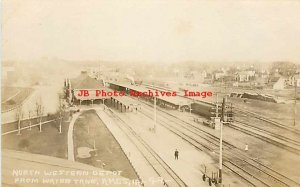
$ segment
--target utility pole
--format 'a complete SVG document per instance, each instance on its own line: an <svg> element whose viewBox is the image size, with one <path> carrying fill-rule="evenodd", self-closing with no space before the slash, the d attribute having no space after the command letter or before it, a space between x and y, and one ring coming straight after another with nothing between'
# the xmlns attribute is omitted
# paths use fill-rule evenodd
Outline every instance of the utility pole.
<svg viewBox="0 0 300 187"><path fill-rule="evenodd" d="M153 131L156 132L156 125L157 121L156 108L156 99L155 95L153 96L154 100L154 124ZM154 85L154 80L152 84L153 90L155 90Z"/></svg>
<svg viewBox="0 0 300 187"><path fill-rule="evenodd" d="M157 119L155 118L157 118L156 113L156 98L154 95L154 128L153 129L155 133L156 131L156 123Z"/></svg>
<svg viewBox="0 0 300 187"><path fill-rule="evenodd" d="M223 125L225 113L226 95L223 99L222 108L221 120L220 125L220 147L219 162L219 183L222 183L222 149L223 151L222 147L223 131Z"/></svg>
<svg viewBox="0 0 300 187"><path fill-rule="evenodd" d="M219 116L218 109L218 92L216 95L217 100L216 101L216 118L220 117Z"/></svg>
<svg viewBox="0 0 300 187"><path fill-rule="evenodd" d="M295 78L295 87L294 100L295 98L294 105L294 126L296 126L296 120L297 110L296 106L297 100L297 81Z"/></svg>

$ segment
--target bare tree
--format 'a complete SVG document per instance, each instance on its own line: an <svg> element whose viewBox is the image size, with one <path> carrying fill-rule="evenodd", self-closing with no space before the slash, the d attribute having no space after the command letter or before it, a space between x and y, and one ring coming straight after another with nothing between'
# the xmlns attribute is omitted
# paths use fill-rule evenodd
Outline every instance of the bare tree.
<svg viewBox="0 0 300 187"><path fill-rule="evenodd" d="M31 109L30 111L29 109L28 114L29 126L29 130L31 130L32 126L31 127L32 124L31 119L32 115L31 117L32 113Z"/></svg>
<svg viewBox="0 0 300 187"><path fill-rule="evenodd" d="M44 111L44 108L42 104L41 98L40 97L39 101L36 102L36 106L35 110L37 117L37 121L39 124L39 130L41 133L42 129L42 119Z"/></svg>
<svg viewBox="0 0 300 187"><path fill-rule="evenodd" d="M18 125L18 133L16 134L20 135L21 133L21 122L24 112L23 113L23 108L22 104L20 105L16 108L16 117Z"/></svg>
<svg viewBox="0 0 300 187"><path fill-rule="evenodd" d="M62 103L62 99L60 95L59 96L59 105L58 112L59 116L58 114L59 126L59 133L62 133L62 123L63 117L65 110L64 112L64 107Z"/></svg>

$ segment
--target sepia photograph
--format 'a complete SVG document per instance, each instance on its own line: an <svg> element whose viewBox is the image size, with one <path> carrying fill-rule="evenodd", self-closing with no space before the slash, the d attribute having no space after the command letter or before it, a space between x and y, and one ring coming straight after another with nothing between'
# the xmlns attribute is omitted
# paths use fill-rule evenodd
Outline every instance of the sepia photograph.
<svg viewBox="0 0 300 187"><path fill-rule="evenodd" d="M1 7L1 177L1 186L6 187L208 187L300 187L300 4L298 0L68 0L1 0Z"/></svg>

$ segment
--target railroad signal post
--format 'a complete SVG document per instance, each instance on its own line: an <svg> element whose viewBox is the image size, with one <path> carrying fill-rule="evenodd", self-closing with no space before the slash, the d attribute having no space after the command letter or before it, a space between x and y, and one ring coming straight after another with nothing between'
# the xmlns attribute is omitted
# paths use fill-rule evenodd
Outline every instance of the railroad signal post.
<svg viewBox="0 0 300 187"><path fill-rule="evenodd" d="M156 117L157 119L156 112L156 97L154 97L154 124L153 131L156 132L156 126L157 120Z"/></svg>
<svg viewBox="0 0 300 187"><path fill-rule="evenodd" d="M223 132L223 125L225 113L226 99L226 97L223 98L222 109L221 119L220 126L220 149L219 164L219 183L222 183L222 148L223 150L222 146Z"/></svg>

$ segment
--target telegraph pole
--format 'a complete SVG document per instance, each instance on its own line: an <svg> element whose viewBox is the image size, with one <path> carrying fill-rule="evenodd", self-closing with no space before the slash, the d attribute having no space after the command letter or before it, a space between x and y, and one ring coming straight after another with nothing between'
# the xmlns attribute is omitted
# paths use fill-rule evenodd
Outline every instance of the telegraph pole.
<svg viewBox="0 0 300 187"><path fill-rule="evenodd" d="M295 78L295 88L294 99L295 97L294 106L294 126L296 126L296 120L297 110L296 106L297 100L297 81Z"/></svg>
<svg viewBox="0 0 300 187"><path fill-rule="evenodd" d="M217 100L216 103L216 118L220 117L219 116L218 111L218 92L216 95Z"/></svg>
<svg viewBox="0 0 300 187"><path fill-rule="evenodd" d="M154 124L153 131L156 132L156 125L157 121L156 108L156 99L155 95L153 95L154 101ZM152 84L153 90L155 90L154 85L154 80Z"/></svg>
<svg viewBox="0 0 300 187"><path fill-rule="evenodd" d="M223 125L225 113L226 95L223 99L222 108L221 118L220 127L220 147L219 162L219 183L222 183L222 149L223 151L222 147L223 131Z"/></svg>
<svg viewBox="0 0 300 187"><path fill-rule="evenodd" d="M156 98L154 95L154 128L153 129L155 133L156 131L156 123L157 119L155 118L157 118L156 113Z"/></svg>

